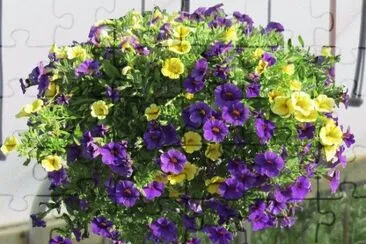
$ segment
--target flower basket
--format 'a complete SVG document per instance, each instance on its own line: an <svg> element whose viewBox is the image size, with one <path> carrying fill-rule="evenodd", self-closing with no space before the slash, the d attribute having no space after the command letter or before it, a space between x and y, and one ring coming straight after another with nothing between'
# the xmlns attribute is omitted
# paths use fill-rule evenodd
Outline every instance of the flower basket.
<svg viewBox="0 0 366 244"><path fill-rule="evenodd" d="M99 21L91 28L88 41L61 47L53 45L49 54L49 64L40 63L25 80L20 80L23 92L34 87L38 90L38 97L34 102L23 107L16 117L26 118L29 129L18 136L9 136L2 147L4 154L14 150L27 159L23 165L28 165L33 158L44 167L51 182L51 201L46 203L47 211L32 214L33 226L45 226L43 219L49 211L66 206L67 212L62 215L66 224L64 228L55 229L58 234L49 243L70 243L72 239L80 240L88 237L89 223L93 233L110 239L117 243L197 243L207 239L214 243L229 243L238 232L243 231L243 223L249 223L254 231L280 226L286 228L294 224L296 210L311 189L310 178L317 176L328 177L333 192L339 184L339 168L347 166L343 151L354 142L353 135L338 124L338 120L332 114L336 106L347 104L348 96L344 88L334 83L334 66L340 57L332 55L329 48L323 48L320 56L312 54L299 36L297 46L290 40L284 41L282 25L273 21L265 27L256 27L248 15L234 12L233 16L227 16L219 4L209 8L200 8L192 13L169 14L157 8L142 15L132 10L122 18Z"/></svg>

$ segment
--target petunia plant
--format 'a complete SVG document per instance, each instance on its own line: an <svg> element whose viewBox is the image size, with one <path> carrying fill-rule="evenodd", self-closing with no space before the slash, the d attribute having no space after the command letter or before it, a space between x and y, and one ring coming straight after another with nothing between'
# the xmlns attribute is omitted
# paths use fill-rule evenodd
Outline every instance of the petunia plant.
<svg viewBox="0 0 366 244"><path fill-rule="evenodd" d="M89 236L88 225L93 233L111 239L116 243L198 243L206 237L214 243L229 243L248 221L254 231L276 227L289 227L295 222L295 212L311 189L311 177L327 177L333 192L338 188L340 169L347 164L343 151L354 143L354 135L340 126L333 112L341 103L347 106L348 96L344 87L335 84L334 67L340 58L331 54L329 48L323 48L321 55L313 55L299 37L297 46L291 40L285 41L282 33L284 29L280 23L272 22L265 27L256 27L248 15L236 12L231 16L226 15L220 5L208 8L200 8L192 13L169 14L158 9L142 14L132 11L120 18L99 21L91 28L88 41L60 47L52 46L47 64L40 63L25 80L20 80L23 92L36 86L39 97L32 103L23 107L16 117L26 119L29 129L21 134L8 137L1 148L5 154L15 149L26 160L24 165L39 163L48 172L51 194L46 211L32 214L33 225L39 227L47 225L43 219L51 210L67 209L62 215L66 226L54 230L60 235L52 238L51 243L70 243L72 239L80 240Z"/></svg>

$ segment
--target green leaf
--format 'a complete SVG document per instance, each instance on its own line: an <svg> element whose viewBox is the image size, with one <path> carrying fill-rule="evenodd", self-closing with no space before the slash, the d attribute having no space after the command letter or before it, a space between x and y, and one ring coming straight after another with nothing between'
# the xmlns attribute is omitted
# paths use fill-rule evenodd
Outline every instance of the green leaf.
<svg viewBox="0 0 366 244"><path fill-rule="evenodd" d="M25 166L29 165L29 164L31 161L31 159L30 158L26 159L26 161L22 164Z"/></svg>
<svg viewBox="0 0 366 244"><path fill-rule="evenodd" d="M116 79L120 77L120 73L116 67L108 60L105 60L102 65L102 68L107 75L108 76L111 78Z"/></svg>
<svg viewBox="0 0 366 244"><path fill-rule="evenodd" d="M301 46L304 47L305 45L302 37L299 35L298 38L298 40Z"/></svg>

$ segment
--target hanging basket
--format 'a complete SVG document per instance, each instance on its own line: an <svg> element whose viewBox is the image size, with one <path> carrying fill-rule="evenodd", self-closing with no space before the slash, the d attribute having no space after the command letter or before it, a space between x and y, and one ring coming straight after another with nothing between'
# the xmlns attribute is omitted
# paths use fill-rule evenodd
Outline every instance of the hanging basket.
<svg viewBox="0 0 366 244"><path fill-rule="evenodd" d="M68 212L61 215L67 225L55 230L59 235L52 238L51 243L70 243L72 238L78 241L87 237L89 223L93 233L111 239L116 243L127 241L134 243L195 243L208 239L214 243L228 243L249 223L254 231L276 227L290 227L295 221L295 211L311 189L310 179L315 176L329 177L331 189L335 191L339 182L339 167L347 166L342 152L355 141L349 131L344 132L331 112L342 103L347 104L348 96L344 88L334 84L334 66L340 57L333 56L328 48L324 48L319 56L312 54L299 36L297 46L290 40L285 43L282 24L271 22L265 27L256 27L248 15L234 12L233 16L226 16L221 5L208 8L200 8L192 13L169 14L158 9L142 14L132 11L120 18L100 21L91 28L87 42L51 48L47 64L40 63L25 80L20 80L23 93L35 86L38 90L38 99L22 108L17 117L26 118L29 129L18 136L8 137L1 149L5 154L14 149L25 159L25 166L34 158L49 174L52 201L46 204L47 211L32 214L33 226L45 226L43 218L52 210L65 206Z"/></svg>

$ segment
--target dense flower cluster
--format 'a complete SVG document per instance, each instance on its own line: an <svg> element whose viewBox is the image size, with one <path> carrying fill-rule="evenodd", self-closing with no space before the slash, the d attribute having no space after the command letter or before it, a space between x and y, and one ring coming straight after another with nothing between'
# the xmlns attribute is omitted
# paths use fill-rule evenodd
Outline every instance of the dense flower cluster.
<svg viewBox="0 0 366 244"><path fill-rule="evenodd" d="M134 243L199 243L206 237L214 243L229 243L245 221L249 221L255 231L276 226L289 227L294 224L296 208L311 190L311 177L320 176L328 178L333 192L339 185L339 170L347 164L343 151L354 143L353 135L338 124L338 119L331 114L341 103L347 105L348 96L344 88L334 84L334 65L339 59L324 48L321 56L312 55L299 38L300 46L294 46L291 40L285 44L282 33L284 29L280 23L272 22L265 27L255 27L253 21L248 15L236 12L229 18L219 4L209 8L200 8L191 13L168 14L157 9L142 14L132 11L120 19L98 21L91 29L87 42L51 48L47 65L40 63L21 84L23 92L34 87L38 90L38 97L33 103L23 107L16 117L27 118L29 129L18 137L9 136L1 148L4 154L16 149L20 156L27 157L26 165L33 158L45 168L51 183L52 197L47 212L32 214L33 226L43 227L47 224L42 219L51 210L66 206L67 212L62 215L67 224L50 243L70 243L72 238L79 240L88 237L88 224L93 233L111 239L116 243L127 241Z"/></svg>

